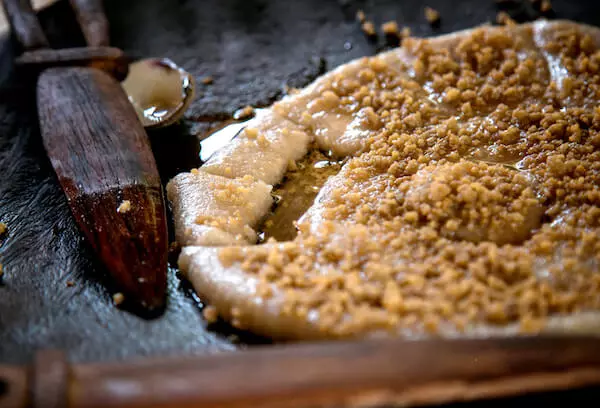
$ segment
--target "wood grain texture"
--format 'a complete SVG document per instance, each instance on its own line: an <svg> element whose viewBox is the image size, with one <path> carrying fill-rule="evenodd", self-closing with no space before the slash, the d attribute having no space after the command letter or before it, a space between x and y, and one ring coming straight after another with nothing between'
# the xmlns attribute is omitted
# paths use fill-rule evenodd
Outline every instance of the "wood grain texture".
<svg viewBox="0 0 600 408"><path fill-rule="evenodd" d="M29 370L32 393L30 399L34 407L53 407L88 408L117 407L124 408L143 407L264 408L287 407L344 407L396 405L406 406L427 405L480 399L600 384L600 338L532 338L484 340L376 340L264 347L242 352L195 357L139 360L124 364L91 364L66 366L63 356L55 352L41 352L32 368L21 367L21 371ZM18 368L0 365L0 379L6 376L18 390L24 390L23 379L13 376ZM27 405L27 395L21 392L0 400L6 406Z"/></svg>
<svg viewBox="0 0 600 408"><path fill-rule="evenodd" d="M160 180L146 134L124 92L117 82L104 72L89 68L52 68L43 72L38 80L37 98L42 138L48 155L65 193L73 213L84 234L107 267L109 272L128 299L150 309L163 306L166 287L167 255L167 239L164 204ZM117 208L125 201L131 202L131 210L118 213Z"/></svg>
<svg viewBox="0 0 600 408"><path fill-rule="evenodd" d="M48 47L49 43L38 21L30 0L2 0L2 4L7 17L11 24L12 29L21 45L26 49L31 50Z"/></svg>
<svg viewBox="0 0 600 408"><path fill-rule="evenodd" d="M88 45L94 47L109 46L109 26L108 21L105 15L102 0L69 0L74 10L85 38Z"/></svg>
<svg viewBox="0 0 600 408"><path fill-rule="evenodd" d="M190 359L151 359L125 365L84 365L73 368L74 381L69 399L75 408L121 407L201 407L206 408L251 407L380 406L384 404L413 405L435 404L543 390L600 384L600 343L598 339L572 338L520 338L522 339L429 341L377 340L277 347L265 347L245 352L221 354Z"/></svg>
<svg viewBox="0 0 600 408"><path fill-rule="evenodd" d="M52 49L43 49L32 51L26 51L16 59L16 65L23 70L29 70L28 74L34 76L47 68L61 66L87 66L107 72L118 80L123 80L127 75L129 62L122 51L116 48L110 47L80 47L76 48L71 48L54 50Z"/></svg>

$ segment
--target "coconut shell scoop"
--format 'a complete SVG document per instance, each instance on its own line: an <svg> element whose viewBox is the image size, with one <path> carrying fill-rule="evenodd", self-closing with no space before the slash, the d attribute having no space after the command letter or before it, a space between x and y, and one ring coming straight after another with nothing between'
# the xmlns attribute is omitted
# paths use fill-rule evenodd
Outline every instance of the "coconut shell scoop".
<svg viewBox="0 0 600 408"><path fill-rule="evenodd" d="M84 48L51 50L29 0L3 0L3 4L15 36L25 50L17 62L24 71L26 67L39 73L37 85L37 104L42 139L49 158L65 193L72 212L80 228L129 304L147 309L160 309L165 301L168 244L164 201L161 183L147 135L124 91L116 79L123 79L127 71L127 63L120 50L108 47L108 26L100 0L70 0L88 45Z"/></svg>

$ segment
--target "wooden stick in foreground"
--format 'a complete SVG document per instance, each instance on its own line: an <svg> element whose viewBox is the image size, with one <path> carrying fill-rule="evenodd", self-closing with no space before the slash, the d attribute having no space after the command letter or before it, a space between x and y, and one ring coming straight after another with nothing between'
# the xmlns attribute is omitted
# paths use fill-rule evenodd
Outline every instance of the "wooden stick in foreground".
<svg viewBox="0 0 600 408"><path fill-rule="evenodd" d="M8 383L8 393L0 398L0 407L60 407L82 408L119 407L123 408L148 407L259 408L333 406L337 407L378 406L385 404L418 405L453 402L594 385L600 385L600 338L532 337L476 340L426 340L422 341L380 340L258 347L250 350L193 357L150 359L127 363L68 365L60 353L44 352L26 376L27 368L0 366L0 380Z"/></svg>

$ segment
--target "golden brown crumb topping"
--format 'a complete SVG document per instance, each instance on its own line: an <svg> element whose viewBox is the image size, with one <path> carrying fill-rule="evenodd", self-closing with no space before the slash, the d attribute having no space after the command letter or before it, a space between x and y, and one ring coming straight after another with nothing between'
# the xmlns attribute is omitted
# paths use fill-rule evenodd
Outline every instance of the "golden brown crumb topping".
<svg viewBox="0 0 600 408"><path fill-rule="evenodd" d="M381 25L382 32L387 35L394 35L399 36L400 32L397 24L396 21L391 20L391 21L386 22Z"/></svg>
<svg viewBox="0 0 600 408"><path fill-rule="evenodd" d="M515 21L512 19L508 13L504 11L501 11L497 13L496 17L496 21L498 24L505 25L514 25Z"/></svg>
<svg viewBox="0 0 600 408"><path fill-rule="evenodd" d="M332 186L320 199L320 209L298 224L299 234L293 241L256 247L222 249L219 256L224 265L239 263L244 270L259 277L258 295L267 298L281 292L284 313L311 319L332 335L348 335L380 330L419 335L460 332L469 328L514 324L527 333L539 331L548 317L600 308L600 108L596 107L600 96L599 53L591 37L573 28L559 30L519 26L479 29L445 46L423 39L408 39L405 44L410 57L403 76L381 56L362 60L363 69L355 79L335 74L321 95L339 100L339 109L353 114L364 108L371 108L381 129L367 141L363 150L345 164Z"/></svg>
<svg viewBox="0 0 600 408"><path fill-rule="evenodd" d="M131 204L130 200L123 200L117 209L117 212L120 213L126 213L130 211L131 209Z"/></svg>
<svg viewBox="0 0 600 408"><path fill-rule="evenodd" d="M424 12L426 20L432 25L440 21L440 13L436 10L430 7L425 7Z"/></svg>
<svg viewBox="0 0 600 408"><path fill-rule="evenodd" d="M112 295L114 305L119 306L125 301L125 296L121 293L119 292Z"/></svg>
<svg viewBox="0 0 600 408"><path fill-rule="evenodd" d="M202 311L202 314L205 320L210 324L214 323L218 321L218 313L215 307L211 306L205 306Z"/></svg>
<svg viewBox="0 0 600 408"><path fill-rule="evenodd" d="M552 10L552 5L550 0L542 0L540 7L540 10L543 14Z"/></svg>
<svg viewBox="0 0 600 408"><path fill-rule="evenodd" d="M398 186L398 210L405 214L405 219L413 221L415 226L425 224L439 231L441 236L473 242L491 241L500 245L507 243L519 244L529 237L530 233L540 226L543 209L533 190L534 183L521 173L501 165L492 165L480 162L463 161L455 164L435 165L423 168L407 181Z"/></svg>
<svg viewBox="0 0 600 408"><path fill-rule="evenodd" d="M356 18L358 22L362 23L366 21L366 16L363 10L358 10L356 14Z"/></svg>
<svg viewBox="0 0 600 408"><path fill-rule="evenodd" d="M242 120L250 118L254 116L255 112L254 108L251 106L246 106L234 112L233 118L236 120Z"/></svg>
<svg viewBox="0 0 600 408"><path fill-rule="evenodd" d="M361 27L364 34L370 37L375 36L376 36L377 32L376 34L375 25L370 21L366 21L362 23Z"/></svg>

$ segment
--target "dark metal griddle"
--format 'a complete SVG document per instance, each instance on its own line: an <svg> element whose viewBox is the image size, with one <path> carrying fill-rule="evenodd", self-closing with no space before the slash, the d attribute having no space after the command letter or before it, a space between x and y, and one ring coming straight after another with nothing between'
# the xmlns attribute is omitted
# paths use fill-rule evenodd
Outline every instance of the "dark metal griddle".
<svg viewBox="0 0 600 408"><path fill-rule="evenodd" d="M13 68L12 61L19 51L11 39L2 38L0 44L0 220L8 225L9 232L0 242L0 263L4 264L5 273L0 284L0 361L6 363L28 363L35 350L53 348L63 349L72 361L108 361L135 357L208 352L233 349L267 341L233 331L225 325L208 328L201 315L201 303L178 278L175 269L169 271L169 300L165 314L141 317L114 307L99 265L78 230L41 144L35 108L35 82ZM366 39L355 19L355 12L361 8L376 25L394 19L402 26L409 26L415 35L428 36L458 30L494 20L498 9L493 0L430 1L268 0L106 0L106 9L111 25L112 44L135 56L163 56L171 58L200 79L209 75L215 80L211 85L198 81L198 97L182 124L150 133L162 178L165 182L178 172L198 164L198 135L230 117L235 110L246 105L266 106L281 96L285 86L303 86L324 71L357 57L372 54L385 48L384 41L372 42ZM83 40L67 2L62 1L39 14L54 47L81 45ZM600 26L600 1L553 0L552 5L557 16ZM425 4L437 8L443 18L439 28L431 28L422 15ZM517 20L535 17L530 6L508 6ZM598 392L590 391L583 394L560 394L569 401L592 396L600 398ZM242 341L232 341L232 334Z"/></svg>

